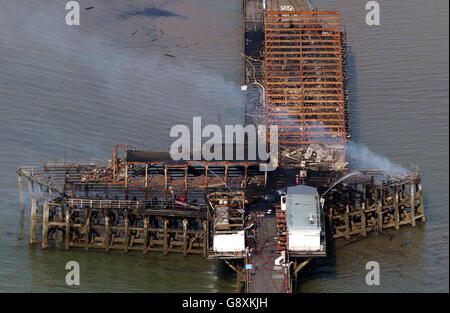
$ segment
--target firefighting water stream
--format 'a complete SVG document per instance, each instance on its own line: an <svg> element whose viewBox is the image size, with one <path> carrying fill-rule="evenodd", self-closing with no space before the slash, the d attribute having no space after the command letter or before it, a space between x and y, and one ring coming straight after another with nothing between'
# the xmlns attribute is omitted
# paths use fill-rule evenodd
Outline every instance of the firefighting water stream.
<svg viewBox="0 0 450 313"><path fill-rule="evenodd" d="M361 173L357 171L355 172L354 172L347 174L339 179L328 188L321 196L322 197L323 197L338 184L348 178L353 176L360 175L361 175Z"/></svg>
<svg viewBox="0 0 450 313"><path fill-rule="evenodd" d="M0 292L235 292L236 284L232 272L216 261L208 261L199 256L191 256L113 252L49 249L44 251L28 244L29 207L21 214L15 168L28 164L40 165L43 160L64 159L65 147L68 159L111 159L112 147L116 143L130 144L138 148L165 151L174 140L168 136L171 127L177 124L192 125L192 116L201 116L204 124L238 124L244 121L244 98L240 87L243 75L242 40L242 2L238 0L135 0L123 1L79 0L81 11L81 26L67 26L65 22L65 1L49 0L44 1L2 0L0 13ZM327 259L311 263L303 270L300 280L300 292L329 292L448 291L448 210L449 206L448 127L448 1L381 1L381 26L368 26L365 22L365 1L347 0L315 0L312 5L323 10L339 10L348 35L350 93L352 138L372 151L407 169L412 162L419 167L423 180L427 224L403 228L391 237L370 235L366 239L350 244L345 240L337 240ZM65 264L72 260L79 262L81 271L80 286L67 286ZM376 260L381 266L380 286L367 286L365 263Z"/></svg>

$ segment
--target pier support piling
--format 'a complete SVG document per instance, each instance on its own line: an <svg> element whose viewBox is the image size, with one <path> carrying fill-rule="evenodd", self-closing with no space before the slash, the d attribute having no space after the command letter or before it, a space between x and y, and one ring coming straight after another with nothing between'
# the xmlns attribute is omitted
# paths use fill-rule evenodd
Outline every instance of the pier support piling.
<svg viewBox="0 0 450 313"><path fill-rule="evenodd" d="M91 210L85 210L85 217L86 215L85 224L85 251L88 252L89 250L90 239L91 225Z"/></svg>
<svg viewBox="0 0 450 313"><path fill-rule="evenodd" d="M23 184L23 179L21 175L19 173L18 175L18 179L19 191L20 207L22 212L23 212L25 207L24 202Z"/></svg>
<svg viewBox="0 0 450 313"><path fill-rule="evenodd" d="M422 183L420 182L418 182L418 188L419 206L419 210L418 210L421 215L422 215L421 220L423 222L427 221L426 220L424 208L424 203L423 194Z"/></svg>
<svg viewBox="0 0 450 313"><path fill-rule="evenodd" d="M70 237L71 229L70 218L70 214L69 210L66 210L65 213L65 249L68 250L70 249Z"/></svg>
<svg viewBox="0 0 450 313"><path fill-rule="evenodd" d="M125 213L124 222L124 252L127 253L129 248L129 239L130 241L129 234L129 221L127 212Z"/></svg>
<svg viewBox="0 0 450 313"><path fill-rule="evenodd" d="M31 199L30 224L30 239L29 243L32 244L38 243L37 242L37 237L36 233L37 229L37 215L38 211L37 206L37 199L33 197Z"/></svg>
<svg viewBox="0 0 450 313"><path fill-rule="evenodd" d="M163 248L163 254L166 255L168 254L168 220L166 219L164 219L163 222L164 227L163 232L163 241L164 239Z"/></svg>
<svg viewBox="0 0 450 313"><path fill-rule="evenodd" d="M398 230L399 228L400 219L399 212L399 191L397 187L397 186L393 189L395 190L394 201L394 217L395 229Z"/></svg>
<svg viewBox="0 0 450 313"><path fill-rule="evenodd" d="M187 256L188 241L188 237L187 228L188 223L187 219L183 219L183 255L186 256Z"/></svg>
<svg viewBox="0 0 450 313"><path fill-rule="evenodd" d="M49 220L50 208L48 203L44 203L43 208L43 213L42 230L42 234L41 245L42 249L44 249L48 248L48 238L49 224Z"/></svg>
<svg viewBox="0 0 450 313"><path fill-rule="evenodd" d="M411 226L415 227L416 226L415 209L415 184L410 184L410 206Z"/></svg>
<svg viewBox="0 0 450 313"><path fill-rule="evenodd" d="M202 223L203 229L203 257L206 258L207 256L207 246L208 228L207 224L208 225L207 221L203 221Z"/></svg>

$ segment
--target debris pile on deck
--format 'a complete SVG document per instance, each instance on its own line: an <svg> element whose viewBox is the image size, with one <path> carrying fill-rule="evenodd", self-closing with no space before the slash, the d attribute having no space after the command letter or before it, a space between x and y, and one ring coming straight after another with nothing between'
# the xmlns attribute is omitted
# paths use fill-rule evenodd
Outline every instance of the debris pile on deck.
<svg viewBox="0 0 450 313"><path fill-rule="evenodd" d="M298 147L289 147L285 146L281 147L280 152L281 157L280 161L287 166L291 166L308 169L330 169L336 171L341 171L347 169L348 162L346 162L344 149L336 147L335 145L319 144L311 144Z"/></svg>

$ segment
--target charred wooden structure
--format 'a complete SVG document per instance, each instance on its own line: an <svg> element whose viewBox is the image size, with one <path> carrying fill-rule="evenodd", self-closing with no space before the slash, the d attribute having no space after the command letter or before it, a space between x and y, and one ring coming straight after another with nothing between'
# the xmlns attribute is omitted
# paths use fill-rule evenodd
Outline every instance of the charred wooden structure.
<svg viewBox="0 0 450 313"><path fill-rule="evenodd" d="M364 171L359 175L348 179L334 188L325 196L325 210L328 214L329 230L335 238L344 237L349 240L351 236L359 236L366 237L369 232L381 232L390 228L398 229L403 225L410 225L415 227L417 220L425 222L425 215L423 201L423 194L421 178L417 173L411 173L397 177L391 177L390 173L378 171Z"/></svg>
<svg viewBox="0 0 450 313"><path fill-rule="evenodd" d="M133 250L142 251L144 254L151 251L167 253L172 252L179 252L185 255L193 253L201 254L206 257L207 235L208 230L205 211L199 208L195 210L182 208L178 205L171 202L120 200L108 200L74 199L70 198L59 201L52 201L44 203L42 211L42 227L41 244L44 249L48 247L50 242L68 249L75 247L82 248L86 251L93 249L102 249L107 252L116 249L126 252Z"/></svg>
<svg viewBox="0 0 450 313"><path fill-rule="evenodd" d="M246 212L246 205L247 201L244 192L214 192L207 196L209 207L210 208L208 212L210 224L210 231L209 254L209 258L216 258L231 259L244 257L243 251L245 250L245 241L246 237L245 230L248 223L248 218ZM236 243L234 250L227 250L226 242Z"/></svg>
<svg viewBox="0 0 450 313"><path fill-rule="evenodd" d="M332 11L316 11L306 0L244 0L244 32L245 92L246 124L278 125L279 131L279 168L272 172L260 171L261 161L238 160L220 161L195 160L189 161L174 161L168 152L139 151L128 145L114 146L112 160L45 161L43 166L17 168L21 208L25 209L24 179L28 180L30 205L30 244L40 243L42 248L57 246L67 249L81 248L87 251L92 249L152 252L194 254L225 261L237 274L238 290L245 283L245 291L268 292L289 292L295 289L298 272L315 257L324 257L326 253L289 254L286 213L279 210L281 188L302 184L317 187L329 238L366 237L370 232L377 233L425 221L421 176L414 170L400 174L378 171L348 171L350 160L346 152L346 144L350 138L350 110L347 80L346 35L341 29L339 13Z"/></svg>
<svg viewBox="0 0 450 313"><path fill-rule="evenodd" d="M42 248L47 248L49 244L58 245L69 249L73 247L104 250L119 249L126 252L130 250L170 252L179 252L184 254L197 253L207 257L209 229L208 211L209 203L216 201L214 191L222 190L238 192L241 211L239 227L244 228L244 191L249 188L262 190L264 186L254 186L264 180L264 173L259 172L259 162L226 162L190 161L174 162L167 153L148 151L139 151L124 145L118 145L114 147L112 160L108 162L92 161L80 161L46 162L41 167L22 167L17 169L20 190L21 206L24 207L23 178L28 179L28 185L31 202L30 225L30 243L41 241ZM124 152L124 156L120 157L120 150Z"/></svg>

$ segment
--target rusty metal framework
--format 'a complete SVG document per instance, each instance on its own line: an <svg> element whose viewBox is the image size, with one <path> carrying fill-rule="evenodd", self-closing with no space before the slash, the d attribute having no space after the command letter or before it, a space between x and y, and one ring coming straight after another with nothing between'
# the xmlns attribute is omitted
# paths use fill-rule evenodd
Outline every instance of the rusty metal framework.
<svg viewBox="0 0 450 313"><path fill-rule="evenodd" d="M332 144L337 147L344 147L346 140L346 126L344 98L341 36L339 12L330 11L304 11L300 12L272 11L265 11L265 55L266 115L268 124L278 125L279 131L279 142L281 146L294 146L314 144Z"/></svg>

